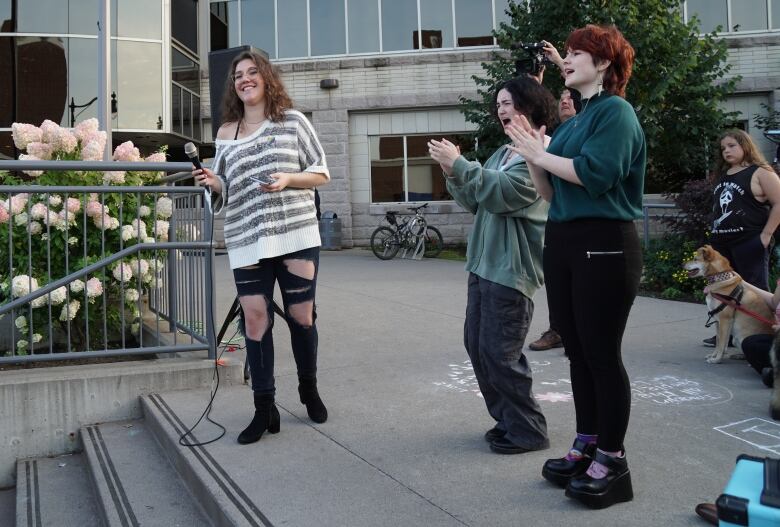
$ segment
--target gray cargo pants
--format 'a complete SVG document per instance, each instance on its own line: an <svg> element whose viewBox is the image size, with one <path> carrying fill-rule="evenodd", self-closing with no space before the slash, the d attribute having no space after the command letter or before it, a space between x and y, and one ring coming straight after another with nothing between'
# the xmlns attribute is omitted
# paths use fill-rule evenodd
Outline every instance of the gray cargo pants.
<svg viewBox="0 0 780 527"><path fill-rule="evenodd" d="M506 438L515 444L530 450L543 449L549 447L546 420L532 394L532 384L531 369L522 351L533 313L533 301L516 290L484 279L472 273L468 277L468 295L464 335L464 342L489 413L497 422L496 426L506 432Z"/></svg>

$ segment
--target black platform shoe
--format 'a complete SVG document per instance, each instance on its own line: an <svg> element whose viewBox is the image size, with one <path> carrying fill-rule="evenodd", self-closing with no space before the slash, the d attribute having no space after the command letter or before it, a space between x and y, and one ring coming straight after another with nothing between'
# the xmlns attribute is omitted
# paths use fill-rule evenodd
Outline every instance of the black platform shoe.
<svg viewBox="0 0 780 527"><path fill-rule="evenodd" d="M594 460L608 468L607 476L600 479L594 479L586 473L571 479L566 489L566 496L580 501L588 507L594 509L602 509L617 503L633 500L633 492L630 474L625 457L621 458L611 457L597 450Z"/></svg>
<svg viewBox="0 0 780 527"><path fill-rule="evenodd" d="M582 453L582 457L578 460L569 460L565 457L561 458L550 459L545 462L542 472L543 477L554 484L563 488L568 484L571 479L584 473L588 468L596 451L596 443L587 443L577 438L573 443L572 450L576 450Z"/></svg>
<svg viewBox="0 0 780 527"><path fill-rule="evenodd" d="M280 431L280 415L274 403L274 394L262 394L254 393L255 414L249 426L240 433L237 440L241 444L249 444L258 441L266 430L273 435Z"/></svg>
<svg viewBox="0 0 780 527"><path fill-rule="evenodd" d="M496 440L504 437L507 432L496 427L493 427L484 434L485 439L489 444Z"/></svg>
<svg viewBox="0 0 780 527"><path fill-rule="evenodd" d="M312 379L299 378L299 385L298 389L301 403L305 405L309 416L311 420L317 423L325 423L328 417L328 412L318 393L316 378Z"/></svg>

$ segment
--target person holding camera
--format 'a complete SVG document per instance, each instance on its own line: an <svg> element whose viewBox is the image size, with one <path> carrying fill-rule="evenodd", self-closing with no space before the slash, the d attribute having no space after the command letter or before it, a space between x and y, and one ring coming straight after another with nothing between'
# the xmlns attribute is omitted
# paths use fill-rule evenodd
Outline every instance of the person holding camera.
<svg viewBox="0 0 780 527"><path fill-rule="evenodd" d="M215 213L226 207L225 233L227 249L241 307L255 411L253 421L238 435L238 443L245 444L258 441L265 432L278 433L281 418L275 404L273 325L273 293L276 280L280 285L286 318L290 329L292 348L298 371L300 400L306 406L309 417L317 423L325 422L328 414L318 392L316 379L318 338L315 303L320 241L313 188L327 182L330 178L323 149L310 123L303 114L295 110L277 71L265 57L255 52L245 51L236 56L232 62L223 100L223 124L218 131L213 169L193 170L197 183L210 187L209 202Z"/></svg>
<svg viewBox="0 0 780 527"><path fill-rule="evenodd" d="M569 358L577 426L575 442L566 456L546 461L542 471L544 478L566 488L566 495L596 509L633 499L633 490L623 442L630 417L631 388L621 355L622 337L641 277L642 252L634 220L642 217L642 202L646 157L646 140L633 107L623 98L632 68L635 51L616 27L589 25L570 34L566 43L567 55L562 64L567 88L578 90L582 97L582 111L556 129L546 150L543 130L537 130L521 117L507 130L514 143L509 148L525 157L537 190L550 204L543 258L548 300Z"/></svg>
<svg viewBox="0 0 780 527"><path fill-rule="evenodd" d="M540 338L528 345L529 349L536 351L542 351L560 347L563 347L563 343L557 328L552 311L549 312L549 325L548 329L544 331ZM572 97L569 89L563 89L561 93L558 104L558 113L559 121L562 123L575 116L576 111Z"/></svg>
<svg viewBox="0 0 780 527"><path fill-rule="evenodd" d="M464 327L464 343L488 411L497 424L484 434L492 451L502 454L516 454L549 448L546 420L532 394L531 368L522 350L533 313L533 295L543 282L541 263L543 235L548 205L539 195L531 180L525 160L505 146L498 149L483 165L475 161L467 161L448 140L433 140L428 143L430 156L439 163L446 177L447 188L455 201L475 215L468 243L466 269L469 273L466 315ZM520 76L502 84L495 92L493 114L503 128L515 117L523 114L533 129L553 125L555 120L555 100L546 88L528 76Z"/></svg>

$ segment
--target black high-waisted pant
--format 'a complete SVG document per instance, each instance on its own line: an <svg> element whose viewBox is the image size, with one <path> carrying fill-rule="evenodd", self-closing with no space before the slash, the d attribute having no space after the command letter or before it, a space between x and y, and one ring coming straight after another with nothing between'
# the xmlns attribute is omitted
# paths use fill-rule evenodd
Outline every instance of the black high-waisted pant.
<svg viewBox="0 0 780 527"><path fill-rule="evenodd" d="M642 253L634 222L602 219L582 219L559 223L548 221L544 249L544 270L549 306L563 341L569 359L578 433L598 435L598 447L606 451L622 450L630 413L631 389L621 356L622 339L629 313L637 292L642 270Z"/></svg>

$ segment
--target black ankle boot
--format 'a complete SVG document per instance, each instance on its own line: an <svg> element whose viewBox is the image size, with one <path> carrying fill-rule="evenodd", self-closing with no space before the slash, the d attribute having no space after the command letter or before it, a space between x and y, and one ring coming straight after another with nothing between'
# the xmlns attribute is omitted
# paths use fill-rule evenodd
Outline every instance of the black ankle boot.
<svg viewBox="0 0 780 527"><path fill-rule="evenodd" d="M617 503L633 500L633 492L630 474L625 457L621 458L611 457L597 450L594 460L608 468L607 476L600 479L594 479L585 473L571 479L566 489L566 496L577 499L590 508L595 509L605 508Z"/></svg>
<svg viewBox="0 0 780 527"><path fill-rule="evenodd" d="M246 444L253 443L261 439L262 435L266 430L272 434L278 433L280 429L280 415L274 403L274 394L265 394L253 393L254 399L255 413L250 425L240 433L237 440L241 444Z"/></svg>
<svg viewBox="0 0 780 527"><path fill-rule="evenodd" d="M542 472L543 477L549 481L563 488L568 484L571 479L584 473L588 468L596 451L596 447L595 443L587 443L577 438L573 444L572 449L582 453L582 458L578 460L569 460L565 457L561 458L550 459L545 462Z"/></svg>
<svg viewBox="0 0 780 527"><path fill-rule="evenodd" d="M319 395L317 388L317 383L316 378L311 379L299 378L299 385L298 389L301 403L306 404L307 412L311 420L317 423L322 423L326 422L328 415L327 410Z"/></svg>

